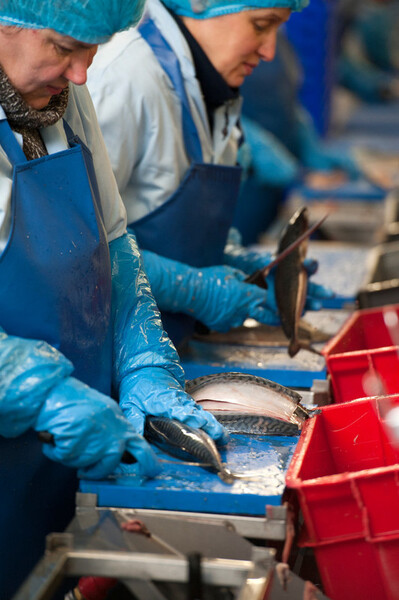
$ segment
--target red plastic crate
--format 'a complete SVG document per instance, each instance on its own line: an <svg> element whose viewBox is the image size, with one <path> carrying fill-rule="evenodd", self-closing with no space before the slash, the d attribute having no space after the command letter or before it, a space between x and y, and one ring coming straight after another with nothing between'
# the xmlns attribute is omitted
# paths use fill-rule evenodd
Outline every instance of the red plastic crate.
<svg viewBox="0 0 399 600"><path fill-rule="evenodd" d="M344 402L359 398L383 393L390 394L399 392L399 325L395 323L388 328L386 321L388 314L399 322L399 305L392 305L378 308L358 310L351 316L338 333L323 349L327 368L331 380L333 397L335 402Z"/></svg>
<svg viewBox="0 0 399 600"><path fill-rule="evenodd" d="M399 406L399 395L368 398L321 408L320 414L308 420L303 427L299 442L286 476L286 486L295 490L306 524L298 545L313 547L325 593L333 600L399 600L399 445L393 446L383 424L383 415L389 406Z"/></svg>

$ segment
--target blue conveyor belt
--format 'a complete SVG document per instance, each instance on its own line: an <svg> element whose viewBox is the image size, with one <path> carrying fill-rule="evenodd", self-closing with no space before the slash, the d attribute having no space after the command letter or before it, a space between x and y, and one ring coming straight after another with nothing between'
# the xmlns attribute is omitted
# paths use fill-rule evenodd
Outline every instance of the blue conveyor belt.
<svg viewBox="0 0 399 600"><path fill-rule="evenodd" d="M180 352L181 360L187 379L193 379L200 376L229 371L242 372L266 378L289 387L296 387L311 388L315 379L326 379L325 358L301 349L295 357L290 358L287 352L287 347L258 347L208 343L192 340L184 351ZM322 343L314 346L321 350Z"/></svg>
<svg viewBox="0 0 399 600"><path fill-rule="evenodd" d="M285 347L250 346L207 343L203 341L191 340L188 346L180 354L187 379L224 371L235 371L249 373L270 379L288 387L311 388L315 379L327 379L324 357L302 350L294 357L290 358ZM367 273L367 261L370 250L362 246L336 243L310 242L308 255L318 260L319 264L318 272L312 277L313 281L330 287L337 293L334 298L324 301L324 309L333 309L317 312L308 312L304 317L310 324L332 336L338 331L348 316L346 305L352 305ZM256 246L256 250L271 250L270 246ZM315 348L322 350L322 344L317 344Z"/></svg>
<svg viewBox="0 0 399 600"><path fill-rule="evenodd" d="M399 137L396 135L391 136L385 135L381 135L375 132L366 130L361 130L363 131L344 133L337 137L329 140L327 144L330 149L339 152L344 152L358 148L363 148L370 149L381 152L389 152L395 154L399 152Z"/></svg>
<svg viewBox="0 0 399 600"><path fill-rule="evenodd" d="M168 462L163 463L163 470L155 479L147 479L129 475L100 481L81 481L80 492L97 494L97 505L101 507L110 506L115 507L186 511L207 513L264 516L266 505L280 505L285 485L285 476L299 437L232 435L228 446L221 451L223 461L233 472L250 474L255 479L249 480L237 480L232 485L224 483L217 475L201 467L176 460L156 449L157 454Z"/></svg>
<svg viewBox="0 0 399 600"><path fill-rule="evenodd" d="M397 136L399 133L399 101L380 104L363 104L356 109L346 123L346 130L348 133L363 132L374 133L385 136Z"/></svg>
<svg viewBox="0 0 399 600"><path fill-rule="evenodd" d="M337 187L328 189L315 189L304 184L296 186L293 190L296 196L303 198L304 201L315 200L357 201L357 200L370 202L383 201L387 192L365 179L361 178L360 179L349 181Z"/></svg>

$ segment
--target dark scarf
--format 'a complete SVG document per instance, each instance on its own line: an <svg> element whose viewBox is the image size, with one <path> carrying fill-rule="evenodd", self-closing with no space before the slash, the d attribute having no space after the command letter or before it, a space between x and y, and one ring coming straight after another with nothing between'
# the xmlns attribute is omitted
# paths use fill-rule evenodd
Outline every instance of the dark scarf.
<svg viewBox="0 0 399 600"><path fill-rule="evenodd" d="M68 102L68 87L63 90L61 94L52 96L48 105L44 109L37 110L29 106L23 99L19 93L13 86L5 73L0 66L0 103L7 117L11 129L18 133L22 134L23 140L23 151L28 160L39 158L47 154L45 146L38 129L53 125L62 118L66 109Z"/></svg>

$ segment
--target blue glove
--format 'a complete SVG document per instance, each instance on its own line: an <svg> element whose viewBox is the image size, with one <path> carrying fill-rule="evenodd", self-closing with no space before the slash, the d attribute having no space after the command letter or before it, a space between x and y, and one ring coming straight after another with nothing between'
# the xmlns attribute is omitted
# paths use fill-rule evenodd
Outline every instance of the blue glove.
<svg viewBox="0 0 399 600"><path fill-rule="evenodd" d="M240 269L249 275L260 269L262 269L272 261L273 257L270 252L260 252L252 251L242 246L240 233L236 229L232 228L229 233L228 243L225 248L224 261L233 267ZM319 310L322 306L322 300L334 297L334 294L332 290L321 285L308 280L307 295L305 310ZM277 307L274 290L274 270L272 269L266 279L268 287L269 295L268 304L276 314L278 312ZM317 271L318 265L317 261L311 258L305 258L304 265L309 278Z"/></svg>
<svg viewBox="0 0 399 600"><path fill-rule="evenodd" d="M249 317L267 324L278 324L279 320L273 304L269 304L270 296L267 290L245 283L246 274L236 269L224 265L198 269L160 256L145 250L143 254L146 269L156 301L161 309L173 312L180 312L191 315L211 329L218 331L227 331L232 328L240 326Z"/></svg>
<svg viewBox="0 0 399 600"><path fill-rule="evenodd" d="M352 179L360 176L360 172L357 166L354 158L348 150L347 152L337 151L324 147L319 135L317 133L310 115L303 108L297 108L297 132L299 147L300 159L304 167L315 170L322 170L329 171L337 169L345 171Z"/></svg>
<svg viewBox="0 0 399 600"><path fill-rule="evenodd" d="M389 73L385 72L366 62L352 59L351 57L343 55L338 59L338 80L341 85L354 93L360 98L366 102L374 102L376 103L389 101L398 97L397 86L397 78Z"/></svg>
<svg viewBox="0 0 399 600"><path fill-rule="evenodd" d="M55 446L45 445L42 451L50 458L71 467L79 467L78 476L86 478L99 479L114 471L120 463L121 456L126 449L137 459L137 467L141 475L152 477L161 470L154 452L144 438L136 432L131 424L127 421L117 403L112 399L70 377L52 390L40 411L34 427L36 431L48 431L54 435Z"/></svg>
<svg viewBox="0 0 399 600"><path fill-rule="evenodd" d="M274 135L252 120L242 115L241 120L245 141L240 147L238 155L238 161L243 168L244 174L252 173L253 175L261 184L273 186L286 187L294 183L299 176L300 167L297 160L283 145Z"/></svg>
<svg viewBox="0 0 399 600"><path fill-rule="evenodd" d="M78 476L90 478L102 478L112 472L119 463L125 448L137 458L141 474L154 475L159 469L155 456L146 441L138 435L124 417L116 402L69 376L74 367L62 354L44 342L13 337L0 332L0 434L6 437L16 437L32 427L37 431L47 431L53 435L55 446L45 445L42 450L48 457L65 465L79 469Z"/></svg>
<svg viewBox="0 0 399 600"><path fill-rule="evenodd" d="M227 436L225 430L211 414L205 411L184 391L185 377L175 348L163 329L159 312L143 269L142 258L133 235L126 235L110 243L112 274L112 313L114 336L114 384L119 396L119 402L124 414L137 431L143 432L146 414L175 418L196 428L203 428L217 443L225 443Z"/></svg>

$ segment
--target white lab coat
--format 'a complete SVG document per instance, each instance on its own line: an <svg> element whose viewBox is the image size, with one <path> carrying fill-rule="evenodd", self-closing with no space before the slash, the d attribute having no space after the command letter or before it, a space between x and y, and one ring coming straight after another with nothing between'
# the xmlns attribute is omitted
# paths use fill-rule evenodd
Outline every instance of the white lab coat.
<svg viewBox="0 0 399 600"><path fill-rule="evenodd" d="M95 170L97 178L105 226L109 242L120 236L126 231L126 211L120 197L93 106L86 86L76 86L70 83L69 101L64 117L72 129L92 152ZM4 248L9 235L10 225L10 205L12 186L12 167L4 150L0 146L0 253ZM62 119L54 125L41 129L41 134L49 154L67 149L68 147ZM22 138L21 134L15 134L17 139L22 147ZM0 118L4 118L4 112L0 105Z"/></svg>
<svg viewBox="0 0 399 600"><path fill-rule="evenodd" d="M189 166L184 144L181 123L181 105L170 80L161 67L148 44L141 36L137 29L132 29L117 34L106 44L101 46L88 73L88 85L97 113L118 185L127 210L128 223L132 223L164 203L179 186ZM200 137L204 162L222 165L235 165L240 132L237 123L241 107L241 98L231 102L216 110L214 118L214 135L212 139L200 86L196 77L192 57L186 41L174 20L159 0L148 0L147 11L179 59L181 69L194 120ZM226 124L226 110L228 119L227 135L222 133Z"/></svg>

